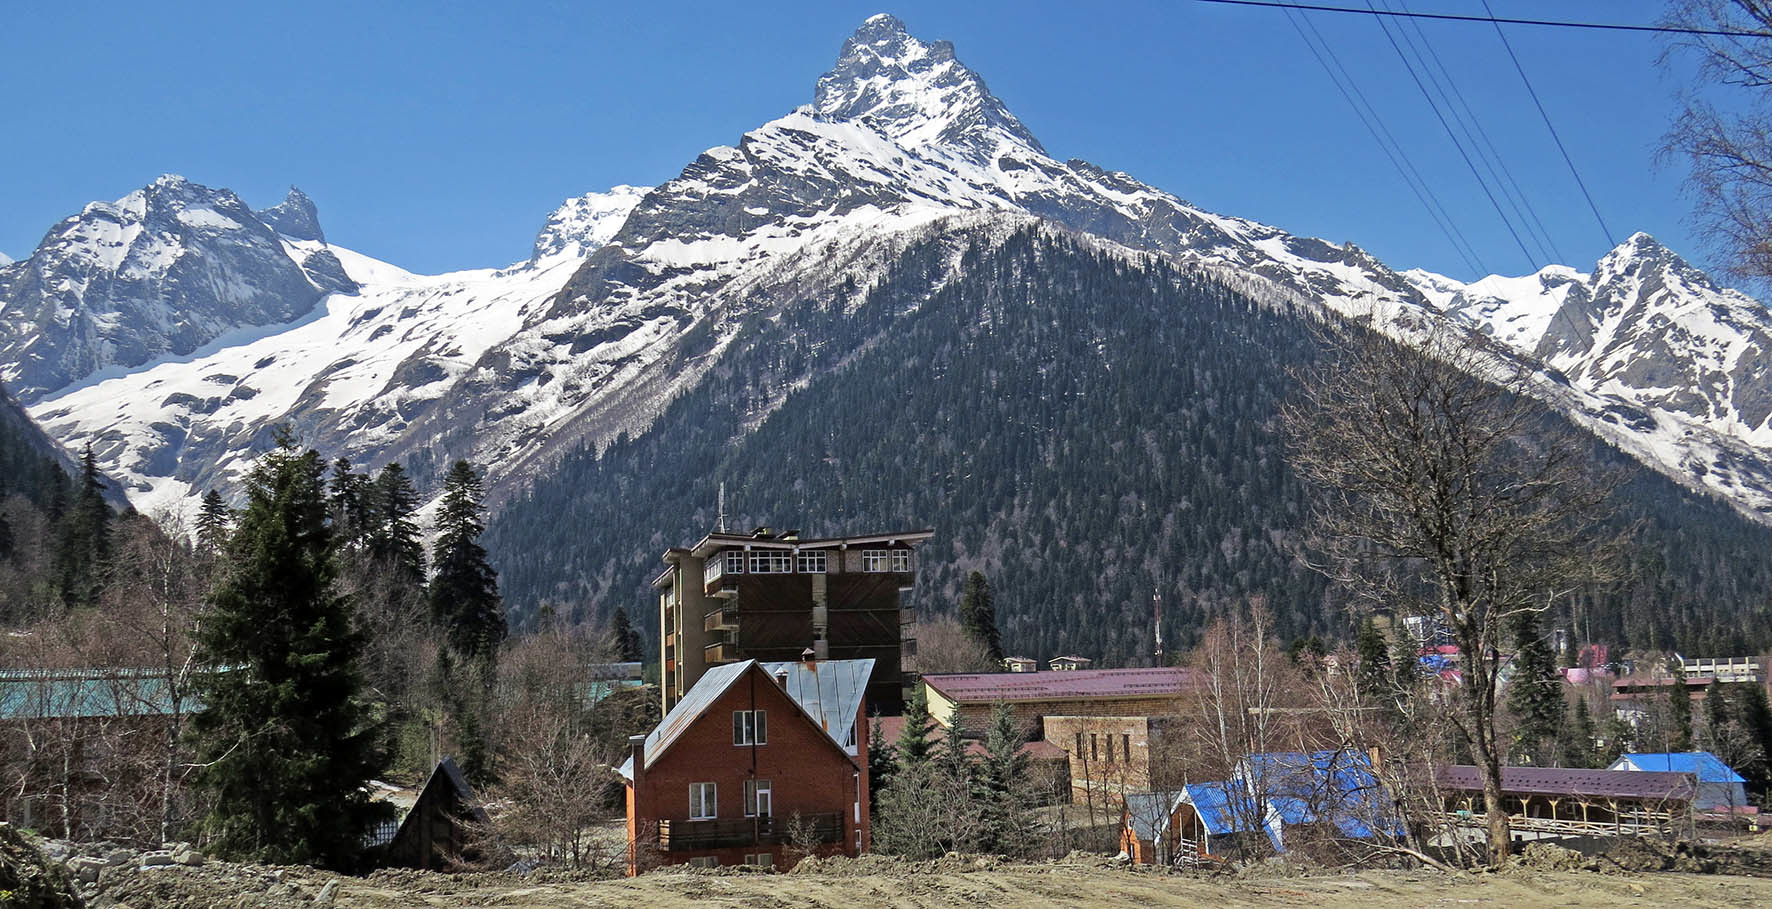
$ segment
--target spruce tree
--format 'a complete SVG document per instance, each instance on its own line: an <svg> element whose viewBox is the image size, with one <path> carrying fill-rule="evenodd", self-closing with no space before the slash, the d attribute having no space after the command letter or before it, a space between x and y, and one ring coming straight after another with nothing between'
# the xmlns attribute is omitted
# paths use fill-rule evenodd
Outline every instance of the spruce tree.
<svg viewBox="0 0 1772 909"><path fill-rule="evenodd" d="M870 721L868 756L870 806L877 806L880 792L888 785L896 768L897 759L894 744L885 740L882 719L877 713Z"/></svg>
<svg viewBox="0 0 1772 909"><path fill-rule="evenodd" d="M196 545L199 552L212 557L220 556L224 552L232 520L232 512L218 491L212 489L204 494L195 524Z"/></svg>
<svg viewBox="0 0 1772 909"><path fill-rule="evenodd" d="M1578 697L1575 701L1570 721L1559 734L1560 763L1566 768L1591 768L1594 764L1595 741L1596 729L1585 698Z"/></svg>
<svg viewBox="0 0 1772 909"><path fill-rule="evenodd" d="M641 639L629 621L625 608L618 607L611 615L611 636L617 649L619 658L623 661L638 661L642 659L643 653Z"/></svg>
<svg viewBox="0 0 1772 909"><path fill-rule="evenodd" d="M1705 728L1704 739L1708 744L1716 741L1728 723L1729 711L1721 683L1714 676L1707 685L1703 703L1705 718Z"/></svg>
<svg viewBox="0 0 1772 909"><path fill-rule="evenodd" d="M1384 636L1378 629L1375 622L1369 616L1361 623L1356 640L1357 672L1358 687L1362 697L1369 705L1388 706L1394 703L1392 662Z"/></svg>
<svg viewBox="0 0 1772 909"><path fill-rule="evenodd" d="M432 554L436 570L428 591L432 620L446 631L451 646L466 656L492 658L508 632L495 574L478 539L484 529L481 514L482 483L479 476L466 460L457 460L446 476L437 521L438 534ZM638 640L636 635L632 642L637 649Z"/></svg>
<svg viewBox="0 0 1772 909"><path fill-rule="evenodd" d="M927 738L931 720L927 705L927 698L923 686L919 685L913 689L911 697L906 701L903 712L904 724L900 731L896 748L899 768L907 768L921 766L929 762L933 750Z"/></svg>
<svg viewBox="0 0 1772 909"><path fill-rule="evenodd" d="M1012 855L1023 855L1033 842L1034 829L1026 812L1032 801L1027 778L1028 758L1020 749L1026 740L1026 736L1011 707L1002 701L992 705L991 722L985 738L985 756L978 770L978 787L984 820L982 851Z"/></svg>
<svg viewBox="0 0 1772 909"><path fill-rule="evenodd" d="M1506 694L1507 704L1516 721L1515 742L1518 757L1528 764L1547 764L1552 756L1551 746L1563 724L1565 706L1562 695L1562 684L1551 650L1540 631L1538 612L1528 611L1519 614L1512 624L1515 652L1512 677Z"/></svg>
<svg viewBox="0 0 1772 909"><path fill-rule="evenodd" d="M103 496L104 485L90 442L82 452L80 477L73 498L61 520L60 544L56 559L61 591L64 601L74 606L90 606L96 604L104 568L111 555L110 509Z"/></svg>
<svg viewBox="0 0 1772 909"><path fill-rule="evenodd" d="M1748 779L1750 790L1763 802L1768 795L1772 795L1772 709L1769 705L1765 687L1757 684L1742 686L1741 697L1738 704L1739 720L1744 730L1759 747L1763 759L1756 765L1741 772Z"/></svg>
<svg viewBox="0 0 1772 909"><path fill-rule="evenodd" d="M994 603L989 583L982 573L975 570L970 573L965 582L959 607L960 620L968 635L984 648L993 663L998 663L1004 658Z"/></svg>
<svg viewBox="0 0 1772 909"><path fill-rule="evenodd" d="M1673 679L1669 689L1668 729L1666 735L1667 750L1676 753L1693 751L1692 722L1690 695L1681 670L1670 660L1669 665L1672 671Z"/></svg>
<svg viewBox="0 0 1772 909"><path fill-rule="evenodd" d="M347 458L339 457L333 463L329 491L329 504L341 548L354 551L361 550L367 543L373 524L371 509L375 498L368 475L354 472L351 462Z"/></svg>
<svg viewBox="0 0 1772 909"><path fill-rule="evenodd" d="M417 525L414 519L418 505L418 496L409 476L399 462L391 462L376 476L366 509L369 515L370 526L367 535L368 548L373 561L394 571L396 576L413 583L422 583L424 576L424 554Z"/></svg>
<svg viewBox="0 0 1772 909"><path fill-rule="evenodd" d="M384 771L380 732L362 696L358 662L365 641L354 625L351 602L335 590L335 550L323 489L324 464L315 450L299 451L286 427L279 427L276 448L262 455L247 478L246 504L225 550L229 568L210 595L199 638L205 671L198 683L206 709L193 717L202 765L196 782L207 791L212 807L203 822L216 850L228 856L261 861L345 867L357 857L370 824L390 814L386 806L369 801L363 785Z"/></svg>

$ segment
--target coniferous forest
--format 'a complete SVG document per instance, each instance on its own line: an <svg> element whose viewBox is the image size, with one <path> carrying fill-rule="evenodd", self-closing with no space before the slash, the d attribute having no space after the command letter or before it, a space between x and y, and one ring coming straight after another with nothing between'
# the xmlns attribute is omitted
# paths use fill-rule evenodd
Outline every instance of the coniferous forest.
<svg viewBox="0 0 1772 909"><path fill-rule="evenodd" d="M939 234L907 249L876 285L785 305L777 317L749 316L704 382L676 401L642 435L572 452L493 519L486 538L517 623L543 609L599 617L625 607L647 628L657 623L648 585L665 547L692 542L713 528L721 482L732 530L764 524L814 535L934 527L938 534L922 553L913 605L951 611L970 571L982 571L993 585L1005 652L1044 656L1074 651L1115 665L1148 662L1153 649L1152 595L1161 592L1166 645L1183 648L1206 623L1239 602L1263 600L1286 638L1351 638L1354 627L1327 583L1299 557L1308 493L1288 467L1274 417L1291 388L1288 369L1320 353L1308 317L1161 263L1135 264L1062 236L1026 229L1001 242L967 239L958 276L942 285L938 276L955 240ZM1737 653L1772 645L1772 530L1744 520L1724 505L1689 493L1595 440L1595 460L1621 477L1618 521L1642 524L1625 582L1579 596L1572 613L1546 620L1575 627L1577 637L1623 645Z"/></svg>

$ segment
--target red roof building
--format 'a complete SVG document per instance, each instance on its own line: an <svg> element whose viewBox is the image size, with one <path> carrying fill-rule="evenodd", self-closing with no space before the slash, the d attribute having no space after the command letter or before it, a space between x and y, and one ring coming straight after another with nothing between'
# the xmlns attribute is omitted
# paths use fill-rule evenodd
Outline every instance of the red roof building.
<svg viewBox="0 0 1772 909"><path fill-rule="evenodd" d="M686 863L707 866L746 864L786 868L805 855L857 855L869 848L866 689L874 667L871 660L802 661L769 663L745 660L709 669L648 736L630 739L631 755L619 770L626 781L630 877L656 865Z"/></svg>

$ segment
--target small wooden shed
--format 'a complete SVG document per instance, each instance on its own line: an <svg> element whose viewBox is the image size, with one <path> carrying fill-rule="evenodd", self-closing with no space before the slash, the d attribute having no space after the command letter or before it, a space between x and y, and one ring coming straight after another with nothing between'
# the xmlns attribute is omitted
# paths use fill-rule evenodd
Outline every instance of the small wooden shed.
<svg viewBox="0 0 1772 909"><path fill-rule="evenodd" d="M485 825L489 819L453 758L445 757L436 766L419 793L412 807L396 825L390 824L373 837L368 857L372 867L401 867L417 869L436 869L475 859L471 825Z"/></svg>

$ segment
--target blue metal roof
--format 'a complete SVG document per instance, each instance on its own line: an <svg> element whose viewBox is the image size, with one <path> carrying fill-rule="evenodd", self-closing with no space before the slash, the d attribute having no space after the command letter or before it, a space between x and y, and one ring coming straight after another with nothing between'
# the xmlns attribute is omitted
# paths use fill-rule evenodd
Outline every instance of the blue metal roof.
<svg viewBox="0 0 1772 909"><path fill-rule="evenodd" d="M173 697L168 679L154 670L114 668L110 669L36 670L0 670L0 720L170 715L176 707L187 713L202 710L202 703L189 693L178 704Z"/></svg>
<svg viewBox="0 0 1772 909"><path fill-rule="evenodd" d="M1222 836L1234 832L1239 826L1231 801L1233 791L1240 801L1247 801L1242 789L1235 788L1237 784L1226 782L1191 783L1184 787L1185 798L1194 808L1207 832L1215 836Z"/></svg>
<svg viewBox="0 0 1772 909"><path fill-rule="evenodd" d="M1625 753L1608 769L1617 770L1624 769L1657 772L1678 772L1695 774L1702 783L1745 783L1745 779L1708 751L1678 753Z"/></svg>

